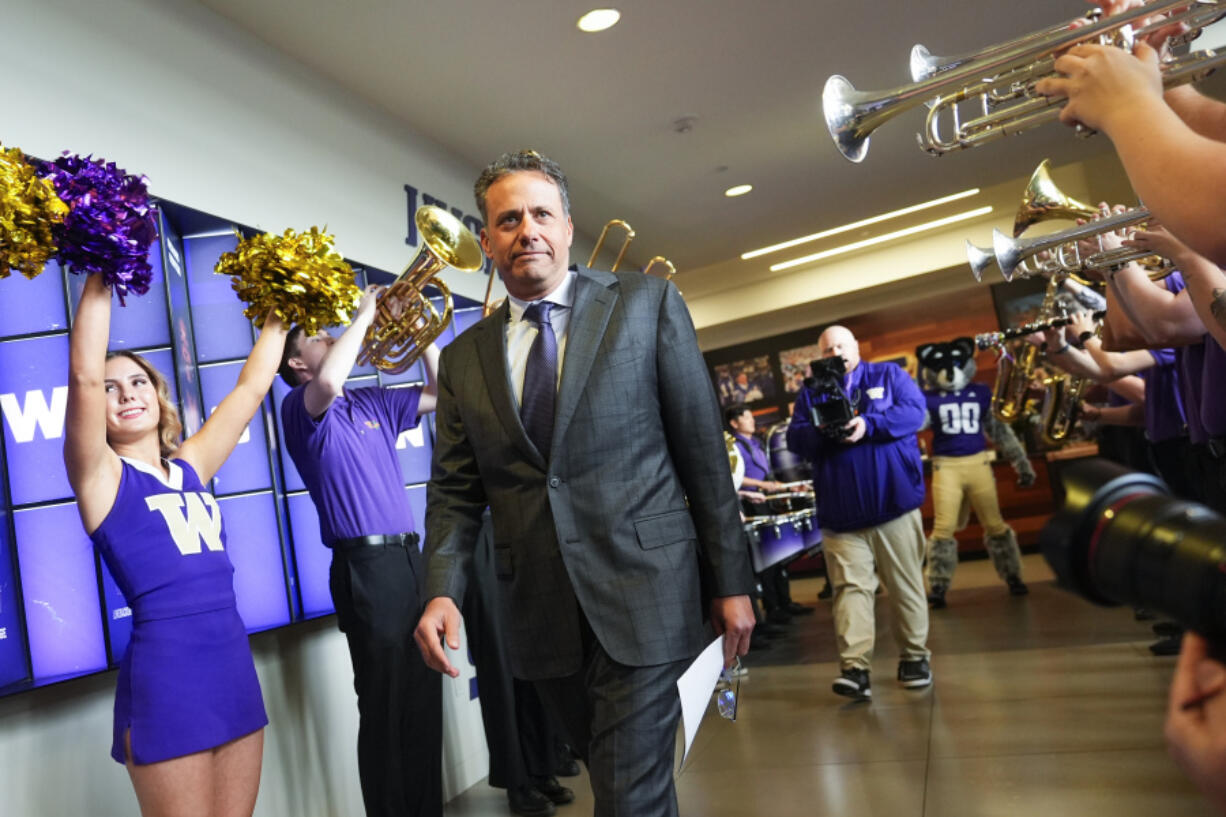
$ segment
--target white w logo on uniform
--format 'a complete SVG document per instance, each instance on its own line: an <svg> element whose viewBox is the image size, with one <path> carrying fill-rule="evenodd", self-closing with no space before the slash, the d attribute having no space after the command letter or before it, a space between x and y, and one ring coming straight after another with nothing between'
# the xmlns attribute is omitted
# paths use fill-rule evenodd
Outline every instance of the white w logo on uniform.
<svg viewBox="0 0 1226 817"><path fill-rule="evenodd" d="M220 509L214 497L209 493L189 492L183 494L173 493L145 497L149 510L160 512L177 547L182 555L200 554L202 550L201 540L210 551L222 551L221 531L222 525ZM182 511L186 500L186 516Z"/></svg>

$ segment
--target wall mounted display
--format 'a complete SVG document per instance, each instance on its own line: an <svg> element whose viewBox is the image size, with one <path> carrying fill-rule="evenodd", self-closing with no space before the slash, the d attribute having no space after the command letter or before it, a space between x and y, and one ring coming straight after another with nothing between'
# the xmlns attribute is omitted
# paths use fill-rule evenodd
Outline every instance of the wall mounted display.
<svg viewBox="0 0 1226 817"><path fill-rule="evenodd" d="M117 666L131 633L131 610L83 531L62 464L70 317L85 280L51 263L32 281L14 274L0 280L0 433L0 694L8 694ZM113 310L110 348L138 351L166 376L187 433L195 432L233 385L256 335L226 277L212 272L218 256L236 246L236 228L230 222L164 201L157 212L159 239L149 252L153 278L147 295L131 295ZM225 515L239 611L250 633L332 613L327 583L330 554L321 543L315 509L283 447L278 408L288 388L279 380L210 487ZM430 421L402 436L400 450L408 497L420 531L433 439ZM353 385L409 385L423 380L421 366L390 379L371 367L357 370ZM456 297L456 318L461 330L479 320L480 304ZM390 283L394 276L377 270L358 270L356 284ZM440 346L453 339L456 330L450 328L438 341Z"/></svg>

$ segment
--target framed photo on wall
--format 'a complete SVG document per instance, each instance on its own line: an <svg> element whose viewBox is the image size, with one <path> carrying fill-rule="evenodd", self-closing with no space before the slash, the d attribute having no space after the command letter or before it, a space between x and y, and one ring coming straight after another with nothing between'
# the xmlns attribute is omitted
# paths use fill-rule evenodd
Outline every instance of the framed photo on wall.
<svg viewBox="0 0 1226 817"><path fill-rule="evenodd" d="M1002 331L1032 320L1036 317L1043 300L1047 284L1046 279L1035 277L994 284L990 288L999 327Z"/></svg>
<svg viewBox="0 0 1226 817"><path fill-rule="evenodd" d="M905 370L913 379L917 378L917 360L914 354L909 352L901 353L873 358L870 362L884 362L895 363Z"/></svg>
<svg viewBox="0 0 1226 817"><path fill-rule="evenodd" d="M713 366L713 373L720 405L724 407L740 403L751 403L773 399L777 390L769 356L764 355L751 358Z"/></svg>
<svg viewBox="0 0 1226 817"><path fill-rule="evenodd" d="M803 384L803 380L810 375L810 363L820 357L819 347L816 343L809 345L782 350L778 353L780 366L783 378L785 392L790 395L797 394Z"/></svg>

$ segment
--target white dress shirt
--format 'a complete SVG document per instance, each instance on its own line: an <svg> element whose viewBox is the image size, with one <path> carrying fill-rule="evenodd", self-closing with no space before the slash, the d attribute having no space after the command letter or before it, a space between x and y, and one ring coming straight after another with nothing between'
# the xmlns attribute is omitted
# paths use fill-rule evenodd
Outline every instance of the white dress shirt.
<svg viewBox="0 0 1226 817"><path fill-rule="evenodd" d="M524 312L532 302L521 300L508 294L509 316L506 327L507 361L509 378L517 410L521 406L523 386L527 361L531 347L539 332L535 323L524 318ZM553 328L557 344L558 364L557 376L559 386L565 353L570 315L574 297L574 284L578 274L570 270L567 275L555 290L540 300L554 304L550 316L550 322Z"/></svg>

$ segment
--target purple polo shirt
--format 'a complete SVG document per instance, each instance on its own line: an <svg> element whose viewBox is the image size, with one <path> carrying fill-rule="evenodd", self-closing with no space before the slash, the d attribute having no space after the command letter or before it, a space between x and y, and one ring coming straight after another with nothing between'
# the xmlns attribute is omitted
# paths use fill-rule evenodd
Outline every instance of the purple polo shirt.
<svg viewBox="0 0 1226 817"><path fill-rule="evenodd" d="M1187 427L1186 416L1182 398L1175 349L1163 349L1149 350L1155 361L1155 366L1140 372L1145 384L1145 425L1147 438L1152 442L1160 442L1183 436Z"/></svg>
<svg viewBox="0 0 1226 817"><path fill-rule="evenodd" d="M1210 336L1206 334L1201 373L1201 392L1200 419L1208 437L1226 437L1226 350Z"/></svg>
<svg viewBox="0 0 1226 817"><path fill-rule="evenodd" d="M376 387L343 390L320 419L312 418L305 408L304 385L292 390L282 403L282 418L287 448L317 508L323 542L329 545L342 538L412 532L414 524L395 447L400 433L417 426L420 388L389 389Z"/></svg>
<svg viewBox="0 0 1226 817"><path fill-rule="evenodd" d="M745 471L744 476L751 479L762 481L766 481L770 479L769 461L762 445L756 436L745 436L739 433L734 433L733 436L736 441L738 450L744 455L745 463Z"/></svg>

